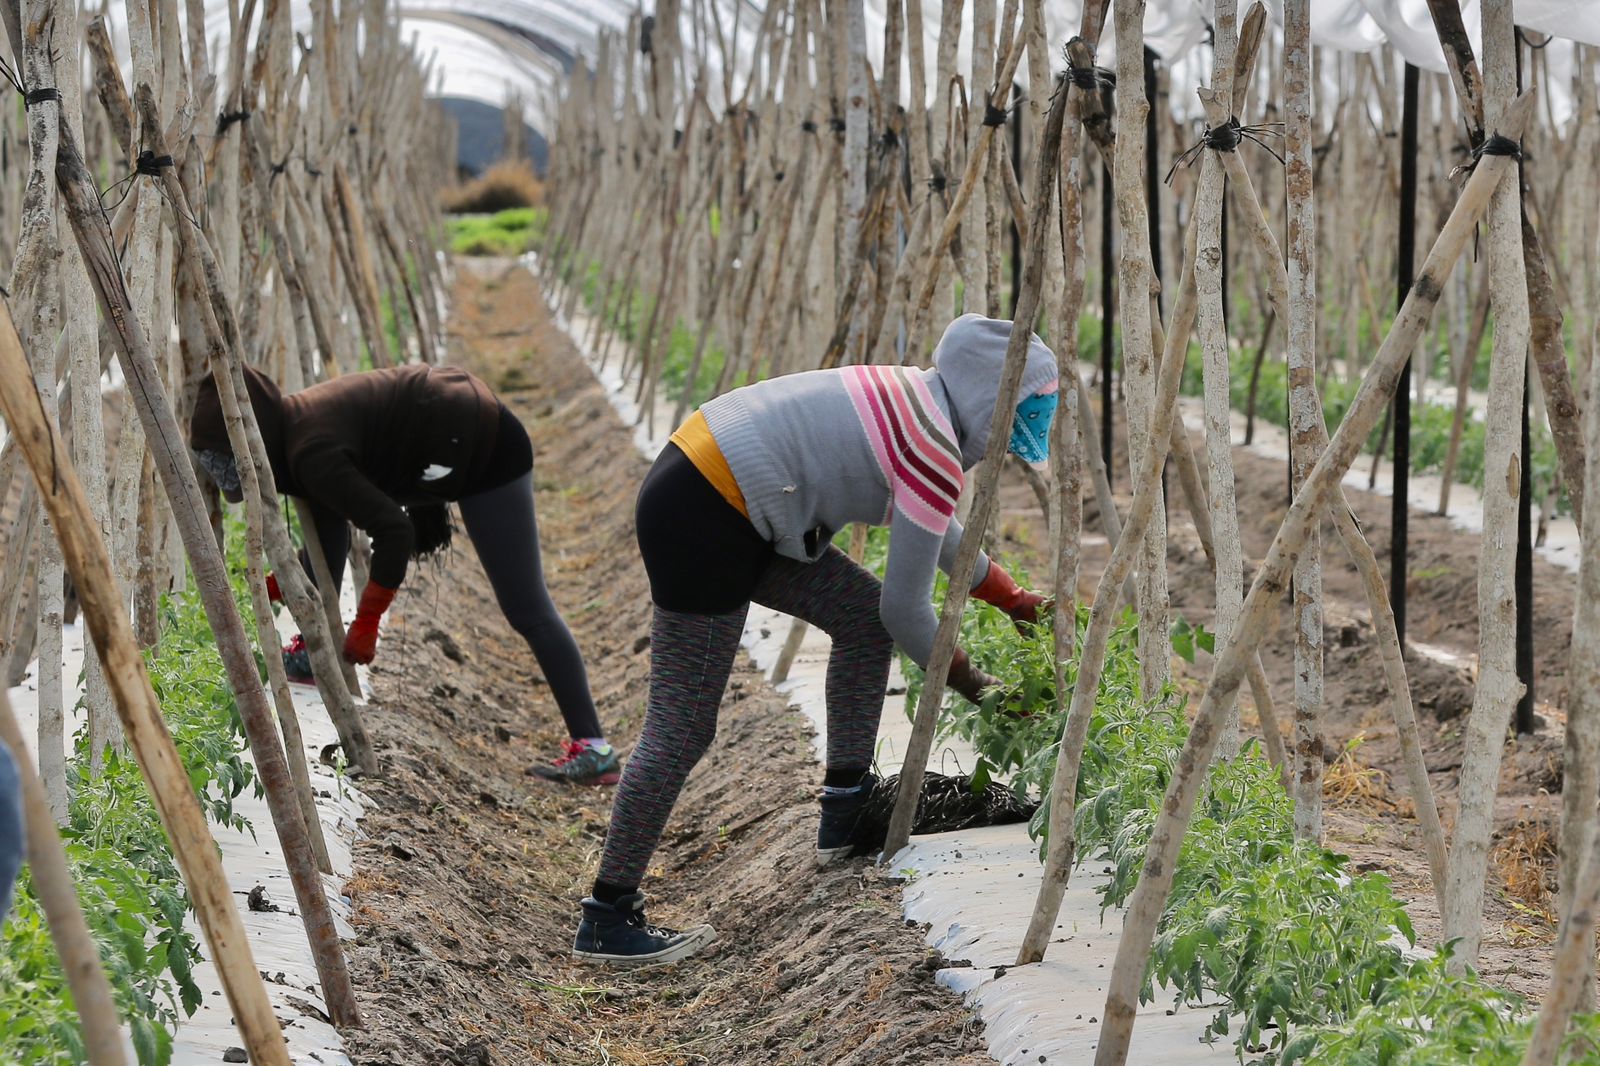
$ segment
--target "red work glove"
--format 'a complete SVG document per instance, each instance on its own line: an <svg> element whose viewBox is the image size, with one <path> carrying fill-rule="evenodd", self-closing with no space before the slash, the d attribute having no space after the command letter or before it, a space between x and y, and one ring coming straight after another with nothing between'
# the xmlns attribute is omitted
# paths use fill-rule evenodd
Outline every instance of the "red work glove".
<svg viewBox="0 0 1600 1066"><path fill-rule="evenodd" d="M1035 624L1045 616L1049 600L1038 593L1022 589L1002 567L991 559L987 573L982 580L970 593L973 597L997 607L1009 615L1018 626Z"/></svg>
<svg viewBox="0 0 1600 1066"><path fill-rule="evenodd" d="M973 666L964 649L956 648L950 668L946 685L974 705L981 704L986 690L996 687L1001 683L997 679Z"/></svg>
<svg viewBox="0 0 1600 1066"><path fill-rule="evenodd" d="M393 601L397 591L369 581L362 594L355 617L347 631L343 652L346 661L355 664L370 664L374 658L381 617Z"/></svg>
<svg viewBox="0 0 1600 1066"><path fill-rule="evenodd" d="M284 598L281 589L274 573L269 572L266 576L266 585L270 603L284 603Z"/></svg>

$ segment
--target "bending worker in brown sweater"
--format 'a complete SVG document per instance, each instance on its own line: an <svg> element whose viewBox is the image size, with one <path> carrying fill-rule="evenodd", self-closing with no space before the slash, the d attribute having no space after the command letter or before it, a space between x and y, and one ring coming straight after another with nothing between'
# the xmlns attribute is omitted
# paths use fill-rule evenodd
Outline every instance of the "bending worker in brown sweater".
<svg viewBox="0 0 1600 1066"><path fill-rule="evenodd" d="M267 376L246 367L246 382L279 492L307 499L336 588L341 584L352 522L373 538L370 574L344 645L344 658L357 664L373 661L380 621L404 579L409 560L442 548L450 539L446 504L455 501L506 619L529 643L550 685L570 735L554 763L532 770L543 778L575 784L612 784L620 775L617 753L604 739L578 647L550 597L543 578L532 487L532 445L520 421L475 376L457 368L414 365L347 375L285 396ZM201 385L189 439L199 461L228 500L239 503L243 492L214 382L209 377ZM301 681L310 677L299 637L285 653Z"/></svg>

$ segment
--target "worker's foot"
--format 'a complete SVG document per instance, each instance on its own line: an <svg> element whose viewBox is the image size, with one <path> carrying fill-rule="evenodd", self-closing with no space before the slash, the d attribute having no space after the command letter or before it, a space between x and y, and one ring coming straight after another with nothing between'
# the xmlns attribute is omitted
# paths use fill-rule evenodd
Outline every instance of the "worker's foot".
<svg viewBox="0 0 1600 1066"><path fill-rule="evenodd" d="M302 634L296 634L282 651L283 664L288 680L292 683L304 685L314 685L315 681L311 667L309 653Z"/></svg>
<svg viewBox="0 0 1600 1066"><path fill-rule="evenodd" d="M877 783L877 777L868 771L854 788L825 788L820 798L821 808L815 857L817 866L825 866L836 859L848 857L853 849L852 840L858 820Z"/></svg>
<svg viewBox="0 0 1600 1066"><path fill-rule="evenodd" d="M620 763L615 748L608 743L597 744L587 740L569 740L564 742L562 754L549 764L530 767L528 773L550 781L575 785L614 785L621 777Z"/></svg>
<svg viewBox="0 0 1600 1066"><path fill-rule="evenodd" d="M690 956L716 939L715 931L707 924L683 932L651 925L644 918L644 893L635 891L609 904L591 896L582 901L582 916L572 952L575 958L588 963L610 963L623 966L639 966L670 963Z"/></svg>

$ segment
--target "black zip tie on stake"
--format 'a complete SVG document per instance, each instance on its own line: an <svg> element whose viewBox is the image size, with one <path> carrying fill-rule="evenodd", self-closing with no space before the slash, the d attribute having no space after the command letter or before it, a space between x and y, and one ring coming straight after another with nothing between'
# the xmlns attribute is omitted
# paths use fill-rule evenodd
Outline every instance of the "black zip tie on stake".
<svg viewBox="0 0 1600 1066"><path fill-rule="evenodd" d="M1006 109L997 107L990 101L986 99L982 125L989 127L1003 127L1008 120L1009 114Z"/></svg>
<svg viewBox="0 0 1600 1066"><path fill-rule="evenodd" d="M1283 123L1277 122L1254 125L1241 125L1236 117L1231 117L1223 124L1216 127L1207 126L1199 141L1175 158L1164 179L1164 183L1170 185L1177 170L1181 167L1191 166L1206 149L1222 152L1235 152L1242 142L1247 140L1263 148L1282 165L1286 162L1281 155L1261 139L1266 136L1283 137Z"/></svg>
<svg viewBox="0 0 1600 1066"><path fill-rule="evenodd" d="M46 88L31 90L24 93L25 106L28 107L47 102L61 103L63 99L62 95L58 88Z"/></svg>
<svg viewBox="0 0 1600 1066"><path fill-rule="evenodd" d="M812 120L808 119L802 122L801 127L802 132L809 133L815 133L818 129L817 123Z"/></svg>
<svg viewBox="0 0 1600 1066"><path fill-rule="evenodd" d="M844 133L846 130L846 122L844 118L840 117L834 117L829 119L829 126L832 131L836 133Z"/></svg>

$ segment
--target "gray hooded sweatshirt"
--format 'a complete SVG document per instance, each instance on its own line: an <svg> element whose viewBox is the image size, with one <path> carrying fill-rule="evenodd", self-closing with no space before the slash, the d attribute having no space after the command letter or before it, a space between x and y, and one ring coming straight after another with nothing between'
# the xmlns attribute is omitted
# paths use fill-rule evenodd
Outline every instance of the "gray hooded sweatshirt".
<svg viewBox="0 0 1600 1066"><path fill-rule="evenodd" d="M926 667L938 622L931 603L935 567L951 571L964 529L953 515L965 474L984 454L1012 323L969 313L950 323L934 352L932 370L889 366L853 366L778 377L735 390L707 403L701 410L744 498L752 525L783 555L807 563L821 557L835 532L853 521L891 527L890 546L879 612L892 639L920 666ZM1055 355L1032 335L1019 395L1005 398L1006 408L1053 385L1058 375ZM987 573L987 559L980 553L977 578Z"/></svg>

